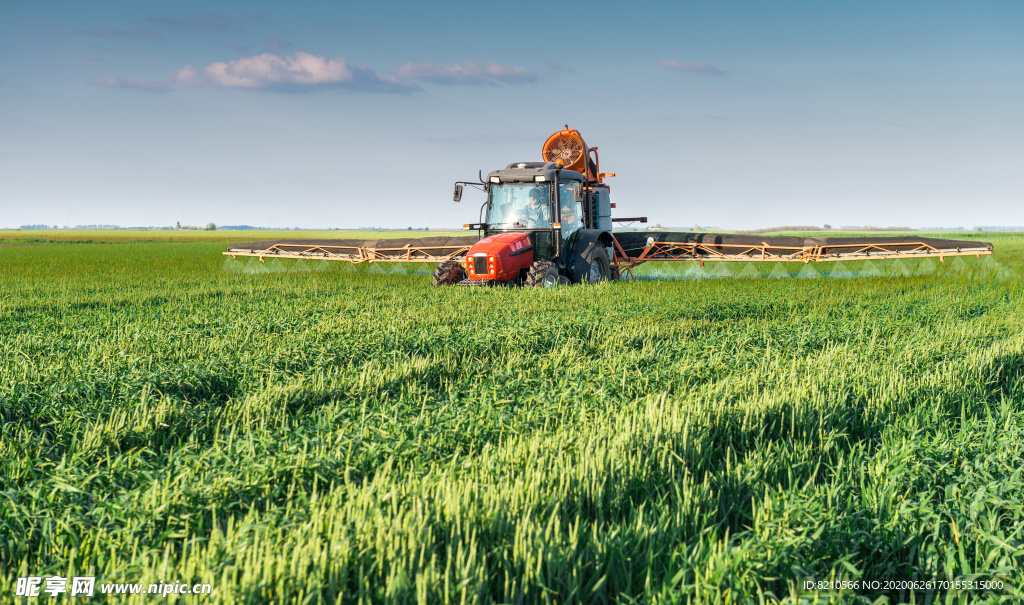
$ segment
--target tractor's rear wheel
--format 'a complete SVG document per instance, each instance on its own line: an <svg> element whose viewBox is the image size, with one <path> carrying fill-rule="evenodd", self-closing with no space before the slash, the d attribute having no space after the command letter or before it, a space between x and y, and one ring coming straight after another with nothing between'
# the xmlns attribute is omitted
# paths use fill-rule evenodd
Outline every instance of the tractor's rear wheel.
<svg viewBox="0 0 1024 605"><path fill-rule="evenodd" d="M559 273L557 265L550 261L536 261L530 268L523 284L528 287L552 287L563 283L564 278Z"/></svg>
<svg viewBox="0 0 1024 605"><path fill-rule="evenodd" d="M611 280L612 276L611 264L608 257L607 253L603 247L597 247L592 254L587 272L583 276L583 281L590 283L597 283Z"/></svg>
<svg viewBox="0 0 1024 605"><path fill-rule="evenodd" d="M431 284L434 286L448 286L456 284L466 278L465 270L461 264L455 261L449 260L440 263L433 273Z"/></svg>

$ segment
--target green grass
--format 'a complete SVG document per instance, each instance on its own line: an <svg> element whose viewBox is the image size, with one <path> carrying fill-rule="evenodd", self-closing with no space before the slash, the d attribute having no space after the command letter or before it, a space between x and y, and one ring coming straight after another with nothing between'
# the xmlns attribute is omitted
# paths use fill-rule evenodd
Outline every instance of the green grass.
<svg viewBox="0 0 1024 605"><path fill-rule="evenodd" d="M804 265L758 268L644 266L645 274L679 278L548 289L429 289L429 268L224 258L222 232L195 232L185 240L0 247L0 602L12 597L17 576L94 575L99 582L209 582L215 593L201 602L735 602L788 600L926 602L1020 602L1024 587L1024 236L984 233L997 247L994 257L854 265L824 271ZM970 580L1003 582L1002 590L804 592L805 580ZM231 232L230 241L272 238Z"/></svg>

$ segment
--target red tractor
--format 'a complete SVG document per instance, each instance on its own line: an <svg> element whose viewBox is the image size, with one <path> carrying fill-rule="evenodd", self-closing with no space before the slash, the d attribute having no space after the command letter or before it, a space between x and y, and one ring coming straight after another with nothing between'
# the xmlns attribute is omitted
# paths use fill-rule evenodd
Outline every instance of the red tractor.
<svg viewBox="0 0 1024 605"><path fill-rule="evenodd" d="M567 127L547 139L541 152L545 161L510 164L505 169L492 172L481 182L458 182L453 199L460 201L464 185L479 187L489 195L481 210L482 222L465 225L465 229L478 229L483 237L470 248L465 258L466 267L454 259L442 262L434 272L433 285L477 285L516 284L544 287L565 283L596 282L617 278L612 222L610 197L609 188L602 180L615 174L599 173L599 159L596 147L588 148L579 133Z"/></svg>

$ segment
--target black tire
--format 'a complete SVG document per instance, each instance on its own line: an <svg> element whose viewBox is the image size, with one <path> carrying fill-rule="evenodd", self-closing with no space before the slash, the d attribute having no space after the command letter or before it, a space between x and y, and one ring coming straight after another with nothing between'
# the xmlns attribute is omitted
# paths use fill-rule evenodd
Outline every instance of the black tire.
<svg viewBox="0 0 1024 605"><path fill-rule="evenodd" d="M466 278L466 272L462 265L456 261L448 260L440 263L432 274L431 286L450 286L458 283Z"/></svg>
<svg viewBox="0 0 1024 605"><path fill-rule="evenodd" d="M523 285L529 287L552 287L560 284L564 278L559 273L557 265L550 261L537 261L530 267Z"/></svg>
<svg viewBox="0 0 1024 605"><path fill-rule="evenodd" d="M581 283L597 283L612 280L612 274L611 265L607 253L603 247L599 246L594 249L587 267L581 278Z"/></svg>

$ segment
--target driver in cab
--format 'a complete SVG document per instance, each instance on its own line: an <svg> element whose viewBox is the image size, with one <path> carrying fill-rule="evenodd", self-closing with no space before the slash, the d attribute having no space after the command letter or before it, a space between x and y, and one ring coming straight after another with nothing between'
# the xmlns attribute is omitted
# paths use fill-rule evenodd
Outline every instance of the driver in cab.
<svg viewBox="0 0 1024 605"><path fill-rule="evenodd" d="M549 226L548 210L546 204L542 204L543 195L539 188L531 188L528 193L528 199L527 204L524 210L524 218L528 227L545 227Z"/></svg>

